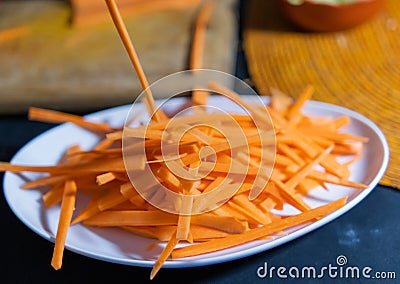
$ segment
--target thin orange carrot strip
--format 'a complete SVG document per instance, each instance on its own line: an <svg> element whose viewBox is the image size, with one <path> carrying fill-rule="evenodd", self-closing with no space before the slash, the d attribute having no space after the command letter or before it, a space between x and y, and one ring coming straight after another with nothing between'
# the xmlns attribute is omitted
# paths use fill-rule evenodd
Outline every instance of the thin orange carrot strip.
<svg viewBox="0 0 400 284"><path fill-rule="evenodd" d="M171 254L173 250L179 242L179 241L176 237L176 233L174 234L172 234L171 238L162 252L154 265L150 275L150 280L152 280L156 275L164 263Z"/></svg>
<svg viewBox="0 0 400 284"><path fill-rule="evenodd" d="M318 218L328 214L342 207L346 202L346 197L300 214L282 219L271 223L262 227L249 230L241 234L228 236L224 238L212 240L210 241L190 246L179 248L172 251L172 258L182 258L211 252L239 245L262 238L286 229L292 227L311 221L316 218Z"/></svg>
<svg viewBox="0 0 400 284"><path fill-rule="evenodd" d="M103 132L109 132L113 130L108 124L102 123L97 123L86 121L83 117L66 113L62 113L62 112L31 107L29 110L29 116L28 114L30 120L38 120L44 122L57 123L61 123L70 122L88 130L98 132L98 131Z"/></svg>
<svg viewBox="0 0 400 284"><path fill-rule="evenodd" d="M48 176L41 178L39 178L35 180L29 181L23 184L21 188L26 189L31 189L36 188L42 186L52 185L59 182L65 181L67 178L67 176L63 175L59 175L61 176Z"/></svg>
<svg viewBox="0 0 400 284"><path fill-rule="evenodd" d="M75 207L76 194L77 190L75 182L73 180L69 180L65 182L64 193L60 211L60 214L58 226L55 242L54 250L52 259L51 264L55 270L61 269L64 248L68 230Z"/></svg>
<svg viewBox="0 0 400 284"><path fill-rule="evenodd" d="M92 173L104 172L108 172L112 170L116 172L125 172L126 170L123 160L120 158L111 158L107 159L98 159L82 163L64 165L48 166L32 166L14 165L7 163L0 162L0 171L21 172L48 172L54 174L75 174L77 173L82 174L83 172ZM134 165L141 169L144 167L144 160L140 158L136 164Z"/></svg>
<svg viewBox="0 0 400 284"><path fill-rule="evenodd" d="M177 225L178 216L173 214L166 213L161 211L124 211L105 211L98 214L83 222L87 225L94 226L107 227L130 226L151 226L172 225Z"/></svg>
<svg viewBox="0 0 400 284"><path fill-rule="evenodd" d="M149 89L149 84L134 46L131 40L125 24L123 20L117 5L114 0L106 0L107 6L116 28L124 45L125 48L137 74L138 78L145 93L145 98L148 106L148 110L151 117L154 121L159 121L166 118L164 113L160 109L156 109L154 100L153 95L150 88Z"/></svg>
<svg viewBox="0 0 400 284"><path fill-rule="evenodd" d="M109 172L97 176L96 179L96 183L99 185L103 185L112 181L116 179L115 173Z"/></svg>

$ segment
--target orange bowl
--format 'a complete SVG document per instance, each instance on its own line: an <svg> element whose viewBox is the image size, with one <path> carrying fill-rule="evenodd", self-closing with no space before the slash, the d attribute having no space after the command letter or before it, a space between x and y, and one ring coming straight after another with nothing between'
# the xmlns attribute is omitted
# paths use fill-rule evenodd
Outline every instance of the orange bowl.
<svg viewBox="0 0 400 284"><path fill-rule="evenodd" d="M330 32L348 29L356 26L370 19L384 7L386 0L360 0L345 4L331 4L315 3L311 0L303 0L299 5L292 4L287 0L276 0L285 16L299 27L307 31L324 32Z"/></svg>

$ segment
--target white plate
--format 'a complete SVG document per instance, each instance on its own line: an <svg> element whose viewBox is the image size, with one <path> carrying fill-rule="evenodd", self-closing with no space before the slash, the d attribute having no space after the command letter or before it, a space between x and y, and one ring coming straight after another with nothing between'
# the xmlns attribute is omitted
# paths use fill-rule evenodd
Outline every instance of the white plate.
<svg viewBox="0 0 400 284"><path fill-rule="evenodd" d="M363 200L379 182L385 172L389 158L389 149L385 138L381 131L375 124L365 117L357 113L344 108L333 105L312 101L307 103L303 111L308 115L319 116L333 116L348 115L352 120L352 124L346 127L346 131L368 137L369 141L364 148L362 158L353 165L351 180L362 183L367 184L368 188L362 191L343 187L329 186L330 190L315 190L307 201L313 207L339 198L346 195L349 197L348 204L324 218L312 224L290 230L288 235L277 237L270 241L256 241L229 249L217 252L180 260L168 260L163 267L189 267L215 264L245 257L270 249L299 237L316 229L340 216ZM162 244L149 252L146 248L155 240L140 237L116 228L91 228L79 224L71 227L67 237L66 248L80 254L101 260L129 265L148 267L153 266L154 261L162 250ZM34 190L23 190L19 188L24 182L20 175L6 173L4 180L4 194L9 205L18 218L28 227L47 240L54 241L58 218L59 210L57 206L46 211L41 200L41 192ZM65 124L54 128L34 139L21 149L12 160L13 164L50 165L55 164L67 147L78 143L87 150L97 142L97 137L71 124ZM116 126L122 126L130 106L123 106L110 109L87 116L94 121L106 121ZM212 97L210 104L216 106L223 104L229 108L230 102L221 97ZM186 103L184 98L179 98L174 100L170 108L178 108ZM40 175L27 172L24 176L32 179ZM83 200L78 197L77 212L83 205Z"/></svg>

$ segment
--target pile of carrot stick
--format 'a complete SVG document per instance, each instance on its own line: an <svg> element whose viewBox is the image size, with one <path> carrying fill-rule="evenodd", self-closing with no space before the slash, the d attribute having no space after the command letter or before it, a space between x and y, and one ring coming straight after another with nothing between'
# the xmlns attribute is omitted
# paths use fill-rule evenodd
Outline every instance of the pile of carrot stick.
<svg viewBox="0 0 400 284"><path fill-rule="evenodd" d="M340 130L351 122L350 117L311 117L303 114L302 109L315 90L308 86L296 100L274 89L268 105L250 106L267 112L272 120L276 143L273 154L274 162L270 164L263 164L262 155L263 151L258 129L250 115L231 115L244 134L250 151L232 157L229 145L220 132L203 125L194 129L178 141L179 156L173 158L189 168L195 168L202 163L209 166L209 173L195 182L184 180L167 166L167 161L162 158L162 135L171 119L161 110L155 110L154 101L139 60L114 0L105 1L146 94L145 105L153 118L146 127L114 128L105 123L90 122L83 117L44 109L30 108L29 119L57 123L70 122L98 136L100 141L90 150L84 150L78 145L69 146L57 165L41 166L31 166L0 163L0 171L46 173L43 177L27 182L21 187L26 190L47 188L42 198L44 207L60 206L60 214L51 265L56 269L61 269L64 248L69 227L80 222L87 226L117 227L130 233L166 243L154 266L149 278L153 279L168 258L182 258L204 254L229 248L256 240L273 238L282 234L287 229L313 222L343 206L346 202L346 197L312 209L303 199L312 191L320 186L328 190L330 184L361 189L366 188L366 185L351 181L350 165L361 156L363 145L368 139ZM209 196L220 197L221 192L231 192L231 197L211 210L196 214L174 214L167 210L161 210L141 194L141 189L135 187L127 173L122 144L123 131L132 136L143 137L146 157L136 162L134 170L139 171L148 164L157 181L151 187L164 186L179 196ZM209 17L212 1L206 1L199 15L195 28L196 34L192 54L191 68L201 68L202 48L207 21ZM209 87L217 94L222 95L241 105L248 105L238 94L214 82L210 82ZM232 183L227 177L229 172L242 166L244 160L249 161L247 170L234 173L245 175L238 189L232 192ZM270 177L260 193L250 200L255 177L261 172ZM206 92L192 92L192 103L196 106L206 106L210 94ZM214 148L215 160L213 166L204 160L201 151L206 147ZM84 209L79 212L73 212L81 194L89 195L90 200ZM276 214L286 206L297 208L299 214L287 217ZM188 120L201 123L204 117L204 109L191 115ZM179 205L191 211L193 203L187 197L188 203ZM159 201L166 197L156 192L150 197ZM347 162L340 162L340 157L348 157ZM204 198L206 206L210 198ZM185 125L187 117L181 121Z"/></svg>
<svg viewBox="0 0 400 284"><path fill-rule="evenodd" d="M368 142L366 138L343 132L339 129L351 122L349 117L310 117L302 114L302 107L310 98L313 89L309 86L296 101L276 91L271 98L271 104L265 106L273 120L276 136L276 159L271 177L260 195L251 202L248 197L256 171L252 171L252 165L259 167L260 144L250 142L250 166L242 185L232 198L214 210L196 215L178 215L163 211L153 206L138 193L127 176L123 159L120 130L103 123L92 123L82 117L43 109L31 108L29 119L56 123L71 122L100 136L99 143L90 150L83 150L77 145L70 146L56 166L25 166L1 163L0 171L23 172L42 172L48 175L25 183L22 188L26 190L44 187L48 189L43 196L43 205L47 207L61 206L52 264L55 269L60 269L68 229L71 225L82 223L88 226L107 227L117 227L137 235L168 243L151 272L152 279L168 258L182 258L220 250L259 239L272 237L288 228L314 221L344 205L345 198L318 208L312 208L303 200L309 192L320 186L326 188L331 184L363 189L367 186L350 181L350 165L362 154L362 144ZM159 157L161 137L153 134L145 136L147 160L160 184L180 194L204 194L212 191L222 184L229 169L221 165L234 162L228 149L222 148L216 151L217 159L216 168L188 189L187 184L173 173ZM219 145L220 139L218 132L214 133L207 128L201 127L196 130L210 138L208 143L202 139L182 139L180 147L181 161L188 166L197 163L201 147ZM248 115L232 116L250 137L255 126ZM283 217L273 213L282 209L286 203L300 210L300 214L290 217ZM90 196L90 201L81 212L73 212L81 192ZM162 130L170 118L166 117L158 121L151 121L148 126L149 131ZM344 156L353 157L345 163L339 163L338 158ZM177 247L177 243L187 243L187 246Z"/></svg>

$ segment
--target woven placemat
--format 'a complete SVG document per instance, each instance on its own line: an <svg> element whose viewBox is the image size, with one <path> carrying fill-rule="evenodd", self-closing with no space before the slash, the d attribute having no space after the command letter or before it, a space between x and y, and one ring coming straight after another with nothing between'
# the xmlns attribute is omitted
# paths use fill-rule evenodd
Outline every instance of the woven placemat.
<svg viewBox="0 0 400 284"><path fill-rule="evenodd" d="M312 84L316 90L313 99L341 105L354 110L365 115L378 124L385 134L390 145L391 157L388 169L380 184L400 188L400 116L398 108L400 103L400 0L390 0L383 11L366 23L352 29L336 33L307 33L296 30L280 13L273 1L253 0L248 3L244 33L244 47L249 67L250 76L260 94L268 96L270 87L276 87L294 97L308 84Z"/></svg>

